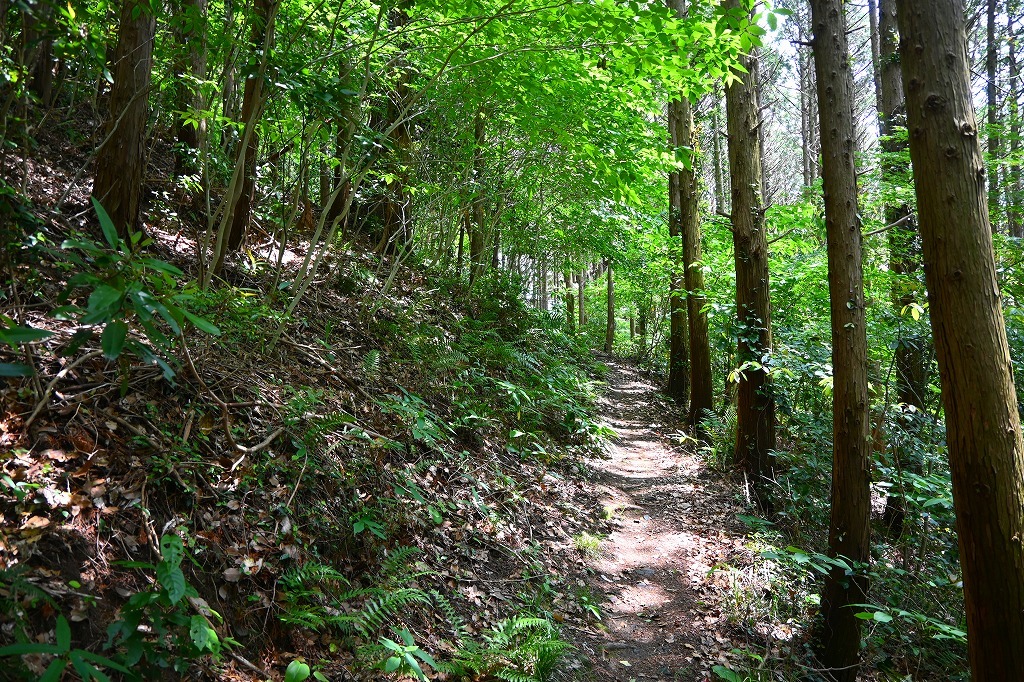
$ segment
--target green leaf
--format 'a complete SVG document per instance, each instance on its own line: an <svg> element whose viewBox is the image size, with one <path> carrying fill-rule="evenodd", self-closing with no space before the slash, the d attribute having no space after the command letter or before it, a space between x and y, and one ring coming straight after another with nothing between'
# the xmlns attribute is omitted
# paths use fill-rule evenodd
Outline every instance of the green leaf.
<svg viewBox="0 0 1024 682"><path fill-rule="evenodd" d="M217 652L220 647L219 639L215 630L210 627L204 616L196 614L192 616L190 620L190 636L195 647L200 651L208 650L212 652Z"/></svg>
<svg viewBox="0 0 1024 682"><path fill-rule="evenodd" d="M876 611L873 615L873 620L884 623L890 622L894 619L891 615L883 611Z"/></svg>
<svg viewBox="0 0 1024 682"><path fill-rule="evenodd" d="M164 534L160 540L160 549L161 555L165 561L175 566L180 565L184 554L184 548L181 538L173 534Z"/></svg>
<svg viewBox="0 0 1024 682"><path fill-rule="evenodd" d="M90 296L87 305L89 313L82 321L85 324L92 324L102 321L108 317L110 313L120 301L125 292L105 284L96 287Z"/></svg>
<svg viewBox="0 0 1024 682"><path fill-rule="evenodd" d="M128 330L127 324L122 321L114 321L107 324L101 336L101 346L105 357L111 361L119 357L124 347Z"/></svg>
<svg viewBox="0 0 1024 682"><path fill-rule="evenodd" d="M742 678L735 672L721 665L712 666L712 671L720 678L729 682L742 682Z"/></svg>
<svg viewBox="0 0 1024 682"><path fill-rule="evenodd" d="M156 574L159 582L166 591L171 604L176 604L184 597L186 590L186 584L185 577L180 567L176 565L172 565L168 562L164 561L157 565Z"/></svg>
<svg viewBox="0 0 1024 682"><path fill-rule="evenodd" d="M392 656L387 659L385 663L385 671L390 673L398 669L401 664L401 659L396 656Z"/></svg>
<svg viewBox="0 0 1024 682"><path fill-rule="evenodd" d="M39 682L59 682L68 663L67 659L61 658L57 658L52 661L43 674L39 679Z"/></svg>
<svg viewBox="0 0 1024 682"><path fill-rule="evenodd" d="M71 632L69 623L63 615L57 616L56 627L56 643L60 650L65 652L70 650L71 646Z"/></svg>
<svg viewBox="0 0 1024 682"><path fill-rule="evenodd" d="M98 217L105 240L112 249L117 249L120 241L117 230L111 218L102 205L95 197L91 197L91 200Z"/></svg>
<svg viewBox="0 0 1024 682"><path fill-rule="evenodd" d="M182 310L186 318L194 324L199 330L218 337L221 333L220 329L203 318L193 314L186 310Z"/></svg>
<svg viewBox="0 0 1024 682"><path fill-rule="evenodd" d="M159 259L149 258L143 258L139 261L155 270L177 277L183 277L184 273L175 266Z"/></svg>
<svg viewBox="0 0 1024 682"><path fill-rule="evenodd" d="M33 643L20 643L1 647L0 648L0 658L11 656L18 656L28 654L56 654L60 653L59 648L53 644Z"/></svg>
<svg viewBox="0 0 1024 682"><path fill-rule="evenodd" d="M106 668L119 671L127 675L132 675L132 671L128 668L110 659L88 651L82 650L76 650L75 655L82 659L91 661Z"/></svg>
<svg viewBox="0 0 1024 682"><path fill-rule="evenodd" d="M329 679L324 675L318 671L313 671L313 677L320 682L329 682Z"/></svg>
<svg viewBox="0 0 1024 682"><path fill-rule="evenodd" d="M28 365L20 363L0 363L0 377L8 377L31 376L35 373L32 367Z"/></svg>
<svg viewBox="0 0 1024 682"><path fill-rule="evenodd" d="M86 661L79 655L80 651L76 651L71 654L70 659L74 668L80 675L84 682L88 682L93 679L103 682L110 682L110 677Z"/></svg>
<svg viewBox="0 0 1024 682"><path fill-rule="evenodd" d="M16 349L17 344L39 340L50 337L54 333L45 330L24 326L14 326L10 327L0 327L0 341L4 342Z"/></svg>
<svg viewBox="0 0 1024 682"><path fill-rule="evenodd" d="M304 662L297 660L293 660L288 665L285 672L284 682L302 682L310 676L310 667Z"/></svg>

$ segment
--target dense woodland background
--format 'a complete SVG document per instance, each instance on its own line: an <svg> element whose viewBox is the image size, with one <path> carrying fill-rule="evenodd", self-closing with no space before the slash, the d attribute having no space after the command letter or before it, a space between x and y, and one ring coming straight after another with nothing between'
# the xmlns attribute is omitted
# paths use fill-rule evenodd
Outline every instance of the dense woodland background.
<svg viewBox="0 0 1024 682"><path fill-rule="evenodd" d="M660 679L841 679L912 680L1024 680L1023 454L1016 394L1024 380L1022 82L1018 41L1024 10L1018 0L815 2L508 0L413 1L185 0L0 0L0 376L0 674L1 679L399 679L603 680L579 634L604 628L588 562L610 527L588 483L588 463L615 439L596 407L610 363L632 362L665 389L680 448L695 453L725 494L740 553L723 554L708 572L718 641Z"/></svg>

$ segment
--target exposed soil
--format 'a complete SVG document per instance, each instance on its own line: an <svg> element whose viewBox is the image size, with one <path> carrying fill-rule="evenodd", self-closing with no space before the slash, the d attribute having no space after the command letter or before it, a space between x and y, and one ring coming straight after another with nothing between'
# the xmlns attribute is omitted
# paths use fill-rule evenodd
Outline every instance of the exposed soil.
<svg viewBox="0 0 1024 682"><path fill-rule="evenodd" d="M605 420L619 433L606 458L589 462L595 487L613 529L589 562L595 573L589 586L595 595L602 595L602 627L582 633L582 647L591 651L595 680L711 680L711 666L726 663L733 645L724 601L726 593L717 566L750 564L750 556L734 514L740 511L741 489L703 467L692 445L683 447L670 435L679 431L684 416L629 364L612 362L608 391L600 403Z"/></svg>

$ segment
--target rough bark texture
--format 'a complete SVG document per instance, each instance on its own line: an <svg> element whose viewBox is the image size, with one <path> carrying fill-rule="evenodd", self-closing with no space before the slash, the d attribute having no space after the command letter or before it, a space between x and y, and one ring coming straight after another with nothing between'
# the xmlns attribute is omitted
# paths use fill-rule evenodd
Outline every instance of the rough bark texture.
<svg viewBox="0 0 1024 682"><path fill-rule="evenodd" d="M191 83L189 79L203 79L206 66L206 44L207 0L181 0L175 4L175 34L176 50L174 70L177 81L175 85L175 106L177 110L174 117L175 136L179 145L176 150L176 171L186 172L192 169L196 154L200 146L200 133L206 131L205 119L197 126L181 120L183 113L204 108L200 90Z"/></svg>
<svg viewBox="0 0 1024 682"><path fill-rule="evenodd" d="M727 211L726 190L721 161L722 155L721 149L720 104L718 91L716 90L714 96L715 100L711 112L712 159L713 163L715 211Z"/></svg>
<svg viewBox="0 0 1024 682"><path fill-rule="evenodd" d="M941 380L964 591L972 679L976 682L1024 680L1024 448L996 273L986 199L985 168L971 96L962 0L901 0L897 3L901 43L901 63L907 98L908 123L932 324Z"/></svg>
<svg viewBox="0 0 1024 682"><path fill-rule="evenodd" d="M606 324L605 353L609 354L612 352L616 327L614 295L614 290L613 269L609 260L606 268L607 280L607 317Z"/></svg>
<svg viewBox="0 0 1024 682"><path fill-rule="evenodd" d="M678 173L679 205L679 229L682 242L683 274L683 285L686 291L686 317L688 332L688 349L689 407L688 422L690 426L698 426L702 418L713 410L714 401L707 313L703 311L706 300L704 294L704 276L701 268L702 250L702 240L699 210L699 190L696 170L692 167ZM676 135L676 143L696 149L697 143L692 110L688 100L682 99L679 103L679 113Z"/></svg>
<svg viewBox="0 0 1024 682"><path fill-rule="evenodd" d="M879 55L880 90L877 98L883 156L881 162L882 177L895 184L908 170L900 160L907 151L907 142L896 137L897 128L906 125L906 111L899 63L895 0L879 0ZM915 217L910 206L904 203L889 202L884 206L886 224L892 226L887 233L890 270L894 278L890 294L895 316L900 317L908 305L922 302L924 298L918 279L921 264L920 241ZM901 331L894 353L896 401L923 412L928 379L927 372L927 350L932 342L927 335L914 335ZM884 522L894 536L902 535L907 506L894 486L886 502ZM918 460L898 462L899 469L920 473L922 463ZM891 454L896 459L900 454L894 450Z"/></svg>
<svg viewBox="0 0 1024 682"><path fill-rule="evenodd" d="M1013 159L1019 158L1021 132L1019 99L1021 91L1021 83L1019 67L1017 59L1017 37L1015 27L1015 12L1020 10L1012 1L1007 12L1008 21L1007 28L1008 39L1009 93L1007 114L1011 122L1009 156ZM1007 217L1008 231L1011 236L1018 238L1024 237L1024 218L1021 207L1021 165L1014 163L1008 170L1005 184L1006 188Z"/></svg>
<svg viewBox="0 0 1024 682"><path fill-rule="evenodd" d="M685 339L686 319L686 306L683 273L677 263L670 277L670 300L669 372L666 389L667 394L680 403L685 402L688 396L688 350ZM683 214L683 203L691 203L692 197L682 197L682 172L673 171L669 173L668 181L669 199L669 232L674 246L679 245L682 230ZM668 106L668 125L672 149L689 142L681 142L685 135L684 108L682 101L671 101ZM688 101L685 110L689 110Z"/></svg>
<svg viewBox="0 0 1024 682"><path fill-rule="evenodd" d="M53 50L54 36L53 17L54 5L47 0L43 0L33 4L30 12L25 12L25 27L24 36L28 65L30 69L28 85L30 89L38 98L44 107L49 106L52 101L54 57Z"/></svg>
<svg viewBox="0 0 1024 682"><path fill-rule="evenodd" d="M579 275L578 284L578 298L579 310L578 312L579 324L581 331L586 323L585 296L585 292L587 277L587 272L585 267Z"/></svg>
<svg viewBox="0 0 1024 682"><path fill-rule="evenodd" d="M252 204L255 188L256 162L259 145L258 127L263 107L263 66L245 81L241 118L246 130L242 141L246 145L243 152L241 188L231 213L231 224L227 235L225 252L234 252L239 249L251 220ZM254 0L251 40L252 51L264 62L269 48L273 41L273 17L276 0ZM215 265L214 272L220 271L221 261Z"/></svg>
<svg viewBox="0 0 1024 682"><path fill-rule="evenodd" d="M999 9L997 0L987 0L986 53L986 67L987 81L986 86L987 106L989 173L988 196L990 220L997 221L999 213L999 162L1001 142L997 127L999 106L998 97L998 46L996 32L996 20Z"/></svg>
<svg viewBox="0 0 1024 682"><path fill-rule="evenodd" d="M564 279L565 293L566 316L567 328L570 333L575 333L576 329L576 321L574 303L574 296L572 278L567 270L563 275Z"/></svg>
<svg viewBox="0 0 1024 682"><path fill-rule="evenodd" d="M473 178L474 192L471 204L473 219L470 224L470 285L483 273L486 266L485 253L485 236L484 232L486 228L485 211L485 200L482 182L485 169L483 156L486 139L485 120L482 111L478 111L475 117L474 128Z"/></svg>
<svg viewBox="0 0 1024 682"><path fill-rule="evenodd" d="M153 43L156 21L145 2L130 0L122 4L117 44L114 60L114 81L111 92L109 117L105 132L107 141L100 149L97 156L93 195L101 202L122 236L126 235L128 227L134 229L139 221L140 203L145 172L145 139L152 60Z"/></svg>
<svg viewBox="0 0 1024 682"><path fill-rule="evenodd" d="M731 213L737 286L737 312L740 329L737 347L737 364L741 369L737 392L737 428L735 453L736 463L750 474L762 505L767 506L767 498L758 489L762 478L773 476L773 451L776 447L775 428L775 405L770 377L762 365L769 358L772 345L770 311L768 254L761 189L762 152L759 138L760 114L756 88L758 65L756 55L743 55L739 61L747 72L739 74L739 81L732 84L726 91L728 144L731 179ZM738 10L739 0L729 0L727 7Z"/></svg>
<svg viewBox="0 0 1024 682"><path fill-rule="evenodd" d="M412 218L410 210L411 196L407 188L409 151L412 144L411 129L407 116L406 108L410 94L409 82L412 73L405 55L409 46L404 37L399 44L399 54L391 65L398 72L398 77L388 97L386 119L386 125L392 129L389 136L392 174L387 185L382 207L382 217L383 229L377 250L383 253L394 253L404 250L412 241ZM389 13L389 29L394 33L403 32L409 21L408 8L412 3L408 0L402 0ZM482 229L482 223L478 223L478 229Z"/></svg>
<svg viewBox="0 0 1024 682"><path fill-rule="evenodd" d="M861 240L855 160L855 132L853 116L854 81L841 0L811 0L811 7L821 140L830 301L833 369L833 461L829 555L846 559L851 565L869 562L870 474L871 450L867 370L867 344L863 282ZM842 569L834 569L826 578L822 601L819 641L821 663L838 682L853 682L856 678L860 647L860 622L852 605L866 603L866 572L858 568L855 577L848 577Z"/></svg>

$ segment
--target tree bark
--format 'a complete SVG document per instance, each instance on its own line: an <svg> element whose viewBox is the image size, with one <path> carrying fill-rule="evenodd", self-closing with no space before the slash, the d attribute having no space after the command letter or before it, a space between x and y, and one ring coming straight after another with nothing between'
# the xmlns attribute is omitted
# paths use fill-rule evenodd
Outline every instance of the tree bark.
<svg viewBox="0 0 1024 682"><path fill-rule="evenodd" d="M177 53L174 66L175 78L175 95L174 132L178 144L175 153L175 168L178 173L188 172L194 167L201 140L201 133L205 133L206 127L205 117L196 125L181 120L184 113L204 110L201 92L191 81L204 78L206 64L206 46L207 0L179 0L175 5L175 48Z"/></svg>
<svg viewBox="0 0 1024 682"><path fill-rule="evenodd" d="M473 186L472 210L473 218L470 234L470 285L483 273L486 266L485 253L485 231L486 227L485 210L485 199L483 187L483 177L485 170L483 153L486 140L485 118L482 110L478 110L474 120Z"/></svg>
<svg viewBox="0 0 1024 682"><path fill-rule="evenodd" d="M243 150L241 188L231 212L231 222L224 248L214 267L214 272L220 271L225 253L238 251L251 221L252 205L255 189L256 161L259 145L258 129L263 107L263 79L265 67L261 66L258 70L247 78L244 89L241 119L245 127L245 133L240 143L246 145ZM251 49L264 65L274 38L274 16L277 0L254 0L251 37Z"/></svg>
<svg viewBox="0 0 1024 682"><path fill-rule="evenodd" d="M902 161L907 151L907 142L897 138L897 129L906 125L906 111L899 63L895 0L880 0L879 33L880 52L879 59L880 88L878 102L882 154L881 169L883 180L896 184L907 170ZM919 303L924 297L918 282L918 273L921 267L920 238L912 208L905 203L888 202L883 209L886 223L893 226L887 232L890 271L893 275L890 296L894 314L899 317L908 306ZM927 350L931 341L925 336L905 336L901 334L894 352L895 387L898 402L923 413L927 382ZM902 534L906 513L906 503L896 489L890 489L883 518L891 534L897 537ZM920 472L920 461L897 462L899 469ZM899 458L899 452L892 451L893 458Z"/></svg>
<svg viewBox="0 0 1024 682"><path fill-rule="evenodd" d="M726 91L728 142L732 195L731 208L737 288L736 303L740 331L737 343L738 378L737 395L737 426L735 454L736 464L746 470L754 483L754 493L763 508L770 507L762 481L773 476L773 451L776 447L775 428L775 404L768 366L772 347L768 255L761 190L762 151L758 131L761 121L756 89L758 66L756 53L740 56L740 64L746 69ZM727 0L727 9L739 10L739 0Z"/></svg>
<svg viewBox="0 0 1024 682"><path fill-rule="evenodd" d="M684 274L682 270L681 237L684 210L688 210L696 217L695 197L685 197L681 191L682 173L678 171L671 171L668 178L669 200L669 233L671 238L673 267L670 277L670 300L669 371L666 392L673 399L684 404L688 396L688 350L685 339L686 323L686 310ZM689 103L676 100L668 103L668 124L671 146L673 151L684 144L688 144L690 136L684 120L689 112Z"/></svg>
<svg viewBox="0 0 1024 682"><path fill-rule="evenodd" d="M613 271L610 260L608 260L606 273L607 275L607 314L606 331L604 351L608 354L612 353L614 341L616 325L615 314L614 291Z"/></svg>
<svg viewBox="0 0 1024 682"><path fill-rule="evenodd" d="M704 310L705 304L701 222L699 214L699 195L698 178L693 168L680 171L681 223L683 270L683 283L686 293L689 353L689 401L688 424L692 427L698 427L703 419L713 411L714 397L709 331L707 314ZM696 132L689 102L684 100L682 133L679 138L696 150Z"/></svg>
<svg viewBox="0 0 1024 682"><path fill-rule="evenodd" d="M586 324L585 295L587 276L586 268L583 268L579 276L578 283L578 305L579 309L578 314L578 319L581 332Z"/></svg>
<svg viewBox="0 0 1024 682"><path fill-rule="evenodd" d="M906 88L910 142L932 324L941 381L963 583L972 679L976 682L1024 680L1024 450L986 205L985 168L972 101L962 0L898 0L903 81Z"/></svg>
<svg viewBox="0 0 1024 682"><path fill-rule="evenodd" d="M126 236L129 229L135 229L139 221L141 196L145 174L145 141L153 46L156 22L146 3L139 0L128 0L122 4L117 44L114 60L114 79L110 99L110 110L106 128L106 143L99 149L96 164L96 174L92 194L101 202L122 236Z"/></svg>
<svg viewBox="0 0 1024 682"><path fill-rule="evenodd" d="M714 95L714 102L711 112L712 156L713 163L715 211L727 211L726 194L723 176L722 163L720 117L720 102L717 88Z"/></svg>
<svg viewBox="0 0 1024 682"><path fill-rule="evenodd" d="M998 226L1000 181L1000 150L1001 142L997 127L999 106L998 97L998 58L999 54L996 31L996 20L998 12L998 0L987 0L986 55L986 67L987 81L986 85L987 107L989 167L989 182L988 189L989 215L992 222Z"/></svg>
<svg viewBox="0 0 1024 682"><path fill-rule="evenodd" d="M1024 217L1021 205L1021 170L1019 161L1021 132L1019 99L1021 88L1021 81L1017 58L1016 13L1020 8L1010 1L1007 10L1008 57L1009 73L1009 109L1007 113L1010 120L1010 157L1015 161L1008 170L1006 179L1007 213L1008 232L1012 236L1018 238L1024 237Z"/></svg>
<svg viewBox="0 0 1024 682"><path fill-rule="evenodd" d="M837 567L827 576L822 597L822 621L818 637L822 664L838 682L856 681L860 647L860 622L852 605L866 602L867 580L863 565L870 560L869 532L871 447L867 371L867 345L860 227L855 159L856 140L853 116L854 84L842 0L811 0L811 6L821 142L831 321L833 378L833 461L829 555L845 559L855 569L852 577Z"/></svg>
<svg viewBox="0 0 1024 682"><path fill-rule="evenodd" d="M576 329L576 318L574 305L573 282L568 270L563 273L564 280L565 292L566 318L567 328L570 334L575 333Z"/></svg>

